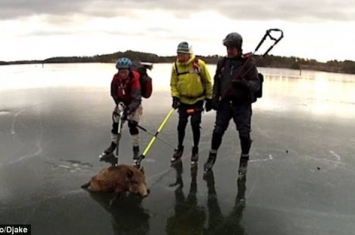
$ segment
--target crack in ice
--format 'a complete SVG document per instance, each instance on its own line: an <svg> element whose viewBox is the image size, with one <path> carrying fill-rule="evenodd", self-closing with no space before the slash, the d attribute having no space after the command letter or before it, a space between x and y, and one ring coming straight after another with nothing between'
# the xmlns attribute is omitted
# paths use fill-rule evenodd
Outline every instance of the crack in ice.
<svg viewBox="0 0 355 235"><path fill-rule="evenodd" d="M17 159L9 163L8 165L11 165L22 161L32 157L37 156L41 154L43 150L41 146L42 139L43 133L43 128L42 119L40 115L39 120L39 125L40 129L36 144L37 151L31 154L27 155L21 156ZM12 124L11 133L14 134L15 134L15 130L14 129L17 117L18 117L18 115L22 113L26 109L23 109L21 110L15 114L15 116L14 120Z"/></svg>
<svg viewBox="0 0 355 235"><path fill-rule="evenodd" d="M27 109L23 109L14 114L14 116L13 121L11 127L11 134L15 134L16 133L15 130L15 126L17 119L17 118L20 114L26 110Z"/></svg>

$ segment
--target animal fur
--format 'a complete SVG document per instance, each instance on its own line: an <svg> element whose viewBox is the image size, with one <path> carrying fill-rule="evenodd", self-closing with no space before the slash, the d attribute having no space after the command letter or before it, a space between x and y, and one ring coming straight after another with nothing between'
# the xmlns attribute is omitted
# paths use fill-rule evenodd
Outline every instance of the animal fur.
<svg viewBox="0 0 355 235"><path fill-rule="evenodd" d="M134 194L138 194L139 196L144 197L148 196L149 192L145 180L145 173L143 168L139 169L129 165L119 165L117 166L111 166L107 168L102 169L98 174L91 178L89 182L81 186L82 188L87 189L91 191L98 192L113 192L119 195L125 192L129 192Z"/></svg>

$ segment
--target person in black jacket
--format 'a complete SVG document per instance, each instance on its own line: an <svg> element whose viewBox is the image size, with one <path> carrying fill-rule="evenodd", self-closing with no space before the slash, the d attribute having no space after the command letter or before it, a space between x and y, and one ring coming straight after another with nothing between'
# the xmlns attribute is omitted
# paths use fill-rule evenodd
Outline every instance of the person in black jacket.
<svg viewBox="0 0 355 235"><path fill-rule="evenodd" d="M241 149L241 153L238 173L242 176L246 174L248 159L249 161L249 152L252 141L250 137L251 127L252 104L255 100L255 94L260 88L260 82L257 69L253 58L248 59L248 55L242 55L242 44L243 40L241 35L237 33L229 33L223 41L223 45L226 46L228 56L218 61L216 72L214 80L212 106L216 113L215 125L212 136L211 147L207 161L204 165L205 173L211 171L217 157L217 152L222 142L223 135L227 129L232 118L236 126L239 136ZM243 69L241 73L239 71Z"/></svg>

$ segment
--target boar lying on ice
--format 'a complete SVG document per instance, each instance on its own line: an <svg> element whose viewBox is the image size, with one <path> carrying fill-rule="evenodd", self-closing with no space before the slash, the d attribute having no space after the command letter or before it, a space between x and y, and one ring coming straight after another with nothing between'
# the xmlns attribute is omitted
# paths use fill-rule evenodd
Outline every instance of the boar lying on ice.
<svg viewBox="0 0 355 235"><path fill-rule="evenodd" d="M149 192L145 180L145 173L143 168L139 169L132 166L126 165L120 165L116 166L111 166L107 168L102 169L98 174L91 178L89 182L81 186L82 188L86 188L94 192L113 192L116 194L115 198L121 194L127 192L141 196L142 198L148 196Z"/></svg>

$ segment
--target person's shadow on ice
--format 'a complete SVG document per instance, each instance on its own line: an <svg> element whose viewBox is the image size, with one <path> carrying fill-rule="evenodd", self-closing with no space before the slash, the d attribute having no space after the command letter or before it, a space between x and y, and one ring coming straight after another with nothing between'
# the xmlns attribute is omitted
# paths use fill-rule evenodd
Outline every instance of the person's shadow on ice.
<svg viewBox="0 0 355 235"><path fill-rule="evenodd" d="M183 190L184 185L182 180L183 166L181 161L173 164L172 166L176 171L177 175L175 183L169 186L178 186L175 191L175 201L174 214L167 219L166 226L166 231L168 235L182 234L186 235L193 234L203 234L205 221L206 221L206 214L205 210L202 206L198 205L196 196L197 190L197 184L196 180L197 174L197 168L191 168L191 181L188 195L185 197Z"/></svg>
<svg viewBox="0 0 355 235"><path fill-rule="evenodd" d="M207 184L208 192L208 196L207 203L209 215L208 224L206 229L203 234L215 234L222 235L220 234L237 235L242 235L246 234L245 230L241 224L241 220L243 216L243 212L245 208L246 203L245 199L246 181L246 177L237 180L238 191L232 211L226 216L223 216L219 205L217 193L215 189L215 185L214 176L213 172L209 172L204 178Z"/></svg>
<svg viewBox="0 0 355 235"><path fill-rule="evenodd" d="M214 176L213 172L209 172L204 178L207 185L207 206L199 205L196 194L197 192L197 168L195 167L191 168L191 181L188 195L185 197L183 190L184 185L182 177L183 171L183 166L181 161L172 165L172 166L176 171L176 181L169 186L177 186L175 193L175 200L174 213L167 219L166 226L166 233L170 235L179 235L200 234L209 235L215 234L219 235L224 234L236 234L241 235L246 233L243 227L240 223L242 218L245 207L245 202L246 178L240 179L237 180L238 191L233 208L227 216L224 216L221 211L215 186ZM205 225L207 220L207 225Z"/></svg>

